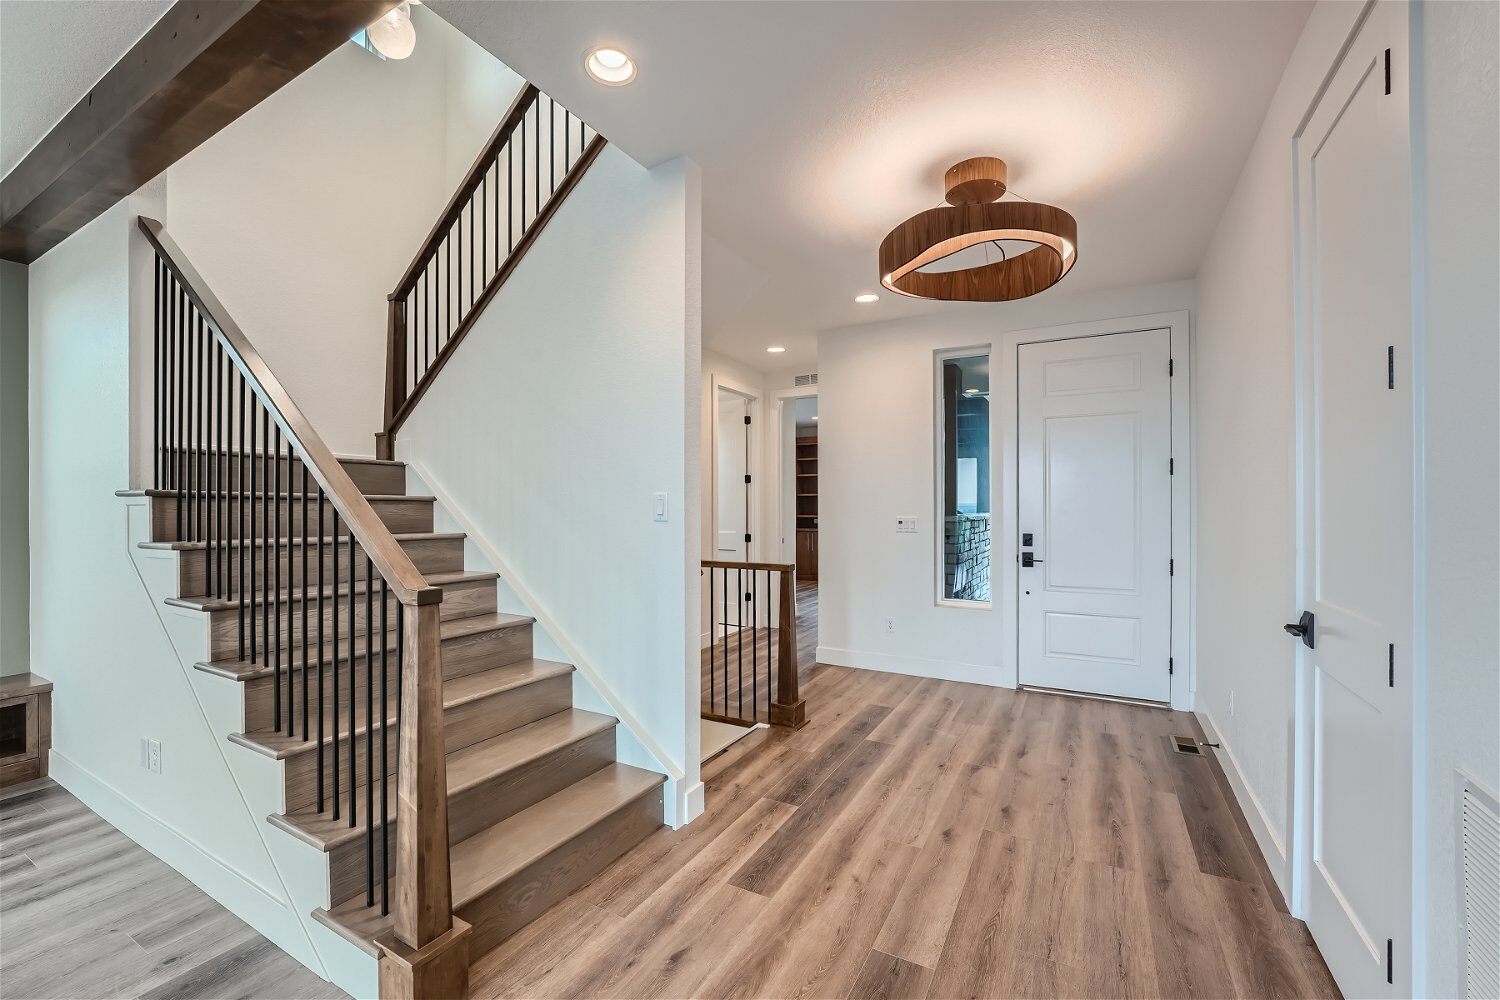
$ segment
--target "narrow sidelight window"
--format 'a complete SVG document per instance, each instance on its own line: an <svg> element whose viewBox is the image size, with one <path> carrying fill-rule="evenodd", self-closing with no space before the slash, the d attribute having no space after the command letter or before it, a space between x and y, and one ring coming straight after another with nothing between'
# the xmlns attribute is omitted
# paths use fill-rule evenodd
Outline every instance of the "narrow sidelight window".
<svg viewBox="0 0 1500 1000"><path fill-rule="evenodd" d="M940 514L942 526L940 555L942 599L954 601L988 601L990 597L990 475L989 358L988 354L940 358L939 383L941 397L938 433L939 440Z"/></svg>

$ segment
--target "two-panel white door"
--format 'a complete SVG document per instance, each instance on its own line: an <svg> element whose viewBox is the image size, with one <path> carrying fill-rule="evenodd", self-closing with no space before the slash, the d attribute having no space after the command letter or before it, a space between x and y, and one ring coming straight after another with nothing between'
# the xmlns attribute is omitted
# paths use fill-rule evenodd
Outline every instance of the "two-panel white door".
<svg viewBox="0 0 1500 1000"><path fill-rule="evenodd" d="M1404 64L1405 4L1381 3L1371 11L1298 141L1300 296L1304 303L1300 348L1302 425L1302 594L1313 619L1312 647L1299 646L1303 681L1304 787L1307 835L1305 918L1335 979L1348 997L1410 995L1411 950L1402 915L1410 911L1410 735L1413 509L1413 427L1410 238L1409 135Z"/></svg>
<svg viewBox="0 0 1500 1000"><path fill-rule="evenodd" d="M1170 698L1172 528L1170 334L1164 329L1025 345L1018 347L1018 568L1019 682L1026 685L1164 702Z"/></svg>

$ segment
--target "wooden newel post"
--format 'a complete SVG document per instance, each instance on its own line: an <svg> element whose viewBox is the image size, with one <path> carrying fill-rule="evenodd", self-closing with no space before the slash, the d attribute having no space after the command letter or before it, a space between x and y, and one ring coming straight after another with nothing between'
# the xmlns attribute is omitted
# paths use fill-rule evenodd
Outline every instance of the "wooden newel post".
<svg viewBox="0 0 1500 1000"><path fill-rule="evenodd" d="M395 854L392 903L393 929L379 938L379 996L393 1000L461 1000L468 997L469 941L470 925L453 917L449 852L440 649L440 603L403 605L404 647Z"/></svg>
<svg viewBox="0 0 1500 1000"><path fill-rule="evenodd" d="M394 457L394 436L389 429L393 426L395 415L405 401L407 374L406 368L407 354L407 336L405 311L402 306L402 299L394 293L388 298L388 334L384 416L384 429L376 434L376 458L389 460Z"/></svg>
<svg viewBox="0 0 1500 1000"><path fill-rule="evenodd" d="M795 598L795 574L793 566L786 566L779 570L780 589L779 598L779 619L777 653L778 672L775 699L770 706L772 725L797 729L806 724L805 703L799 693L796 633L797 629Z"/></svg>

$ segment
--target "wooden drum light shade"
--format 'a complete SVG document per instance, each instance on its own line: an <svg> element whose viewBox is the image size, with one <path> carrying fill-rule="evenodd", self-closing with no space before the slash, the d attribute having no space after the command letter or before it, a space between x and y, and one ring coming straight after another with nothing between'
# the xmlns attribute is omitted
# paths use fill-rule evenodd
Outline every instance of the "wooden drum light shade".
<svg viewBox="0 0 1500 1000"><path fill-rule="evenodd" d="M994 157L975 157L954 165L945 174L946 206L923 211L897 226L882 242L879 252L881 283L892 291L912 297L965 301L1007 301L1035 294L1055 284L1077 261L1077 225L1071 214L1051 206L1029 202L998 202L1008 187L1005 161ZM1039 244L1031 250L998 262L948 272L921 272L919 268L965 248L996 240L1023 240Z"/></svg>

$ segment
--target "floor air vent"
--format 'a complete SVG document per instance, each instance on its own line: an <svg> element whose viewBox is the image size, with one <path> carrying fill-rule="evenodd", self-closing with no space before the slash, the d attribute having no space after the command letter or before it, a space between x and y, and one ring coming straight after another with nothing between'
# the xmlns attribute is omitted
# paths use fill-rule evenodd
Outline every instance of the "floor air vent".
<svg viewBox="0 0 1500 1000"><path fill-rule="evenodd" d="M1459 859L1465 996L1471 998L1491 998L1500 996L1500 816L1495 797L1460 772L1459 831Z"/></svg>
<svg viewBox="0 0 1500 1000"><path fill-rule="evenodd" d="M1202 756L1202 751L1200 746L1194 738L1182 736L1170 736L1169 742L1174 752L1185 755Z"/></svg>

